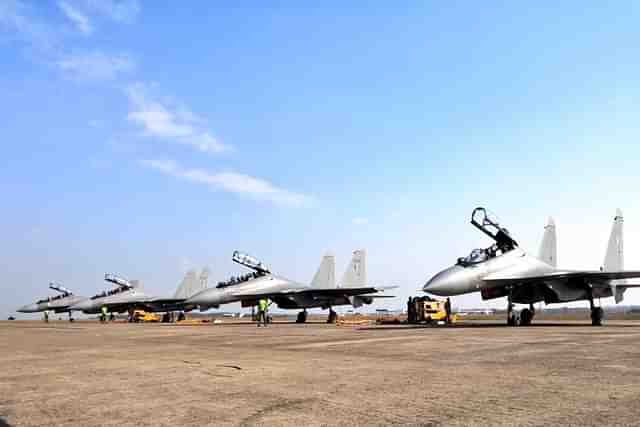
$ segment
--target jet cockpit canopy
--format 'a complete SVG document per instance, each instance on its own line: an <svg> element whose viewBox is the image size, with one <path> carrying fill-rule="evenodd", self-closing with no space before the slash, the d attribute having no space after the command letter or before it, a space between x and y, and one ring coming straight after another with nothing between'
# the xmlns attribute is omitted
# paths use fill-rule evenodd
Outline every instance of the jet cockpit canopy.
<svg viewBox="0 0 640 427"><path fill-rule="evenodd" d="M249 273L239 276L231 276L228 280L219 282L216 286L216 288L223 288L240 284L266 275L267 274L259 271Z"/></svg>
<svg viewBox="0 0 640 427"><path fill-rule="evenodd" d="M106 273L104 277L104 280L114 284L120 287L129 289L134 287L132 283L128 280L122 277L118 276L114 274Z"/></svg>
<svg viewBox="0 0 640 427"><path fill-rule="evenodd" d="M459 263L465 265L477 264L485 261L489 258L486 249L477 248L472 250L472 252L466 257L459 259Z"/></svg>
<svg viewBox="0 0 640 427"><path fill-rule="evenodd" d="M49 285L49 288L56 291L60 292L63 296L67 296L72 295L71 291L63 287L60 283L52 281Z"/></svg>
<svg viewBox="0 0 640 427"><path fill-rule="evenodd" d="M491 213L482 207L476 207L472 213L471 222L473 225L495 241L498 249L504 252L511 250L518 246L517 242L512 238L508 230L500 225L496 217Z"/></svg>
<svg viewBox="0 0 640 427"><path fill-rule="evenodd" d="M468 256L459 258L457 264L465 267L484 262L498 255L514 249L518 246L517 242L512 238L508 230L500 225L496 217L483 207L478 207L472 212L471 222L473 225L495 241L496 243L485 249L478 248L472 250Z"/></svg>
<svg viewBox="0 0 640 427"><path fill-rule="evenodd" d="M269 274L270 272L267 266L254 257L244 253L238 251L234 251L232 258L233 261L244 266L253 270L259 273L265 274Z"/></svg>

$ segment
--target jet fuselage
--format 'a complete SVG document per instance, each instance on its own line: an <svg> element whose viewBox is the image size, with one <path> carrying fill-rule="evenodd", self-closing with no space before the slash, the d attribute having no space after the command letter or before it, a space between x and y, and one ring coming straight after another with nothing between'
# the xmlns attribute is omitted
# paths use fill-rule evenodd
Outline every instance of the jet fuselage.
<svg viewBox="0 0 640 427"><path fill-rule="evenodd" d="M515 249L482 262L466 265L459 263L437 273L424 285L423 291L439 296L447 297L477 292L481 292L483 300L506 296L508 292L507 288L486 283L485 280L517 277L549 275L561 271L528 254L520 248ZM612 296L611 290L607 288L600 288L591 290L581 286L570 286L565 283L548 279L535 285L514 289L513 302L526 304L539 302L552 303L567 302L587 299L591 293L595 297L607 297Z"/></svg>
<svg viewBox="0 0 640 427"><path fill-rule="evenodd" d="M118 309L112 311L125 312L128 307L138 302L146 300L150 298L150 296L144 293L141 289L135 288L124 291L111 295L107 295L102 297L95 297L84 300L71 307L72 310L78 310L83 312L86 314L96 314L100 312L102 306L109 304L110 305L120 305L124 308L122 310Z"/></svg>
<svg viewBox="0 0 640 427"><path fill-rule="evenodd" d="M522 249L516 248L506 253L475 264L465 265L458 263L434 275L425 285L423 290L438 296L451 296L481 291L489 286L484 283L482 279L497 278L503 275L535 275L548 273L555 270L554 268L535 258L526 254Z"/></svg>
<svg viewBox="0 0 640 427"><path fill-rule="evenodd" d="M300 290L308 288L306 286L278 276L269 274L259 277L250 279L245 282L218 288L212 288L204 290L187 299L186 304L199 306L202 309L213 307L217 307L220 305L240 301L247 299L247 295L270 293L276 293L289 290Z"/></svg>
<svg viewBox="0 0 640 427"><path fill-rule="evenodd" d="M86 297L74 295L70 295L62 298L53 299L26 305L18 309L17 311L23 313L33 313L46 311L65 312L74 310L71 307L86 300Z"/></svg>

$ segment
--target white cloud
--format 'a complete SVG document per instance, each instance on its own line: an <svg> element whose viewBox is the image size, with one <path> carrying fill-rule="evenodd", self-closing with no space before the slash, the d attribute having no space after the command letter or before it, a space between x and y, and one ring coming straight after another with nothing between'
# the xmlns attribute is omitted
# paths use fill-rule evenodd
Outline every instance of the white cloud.
<svg viewBox="0 0 640 427"><path fill-rule="evenodd" d="M114 21L121 23L131 23L135 21L140 11L140 3L136 0L86 0L86 5L96 12L108 17Z"/></svg>
<svg viewBox="0 0 640 427"><path fill-rule="evenodd" d="M231 172L213 173L200 169L183 169L175 162L171 160L144 160L141 164L171 176L206 185L215 190L220 190L245 196L255 200L269 201L276 204L293 207L302 207L309 206L314 201L311 197L280 188L265 180L247 175Z"/></svg>
<svg viewBox="0 0 640 427"><path fill-rule="evenodd" d="M367 218L359 217L357 217L352 220L352 222L353 224L358 225L365 225L369 222Z"/></svg>
<svg viewBox="0 0 640 427"><path fill-rule="evenodd" d="M85 80L113 80L118 74L129 72L135 69L135 63L128 55L108 55L97 51L95 52L68 56L56 62L56 65L62 70L69 73L73 76Z"/></svg>
<svg viewBox="0 0 640 427"><path fill-rule="evenodd" d="M90 34L93 32L93 28L90 22L88 17L77 9L68 3L64 1L59 1L58 4L59 9L63 12L66 17L73 23L78 30L84 34Z"/></svg>
<svg viewBox="0 0 640 427"><path fill-rule="evenodd" d="M131 110L128 114L128 120L136 124L142 128L147 136L157 137L171 140L183 144L190 145L203 152L217 153L228 150L232 147L223 143L211 134L207 129L203 128L203 120L187 109L169 106L167 102L163 102L157 99L152 99L147 93L145 86L141 84L134 84L127 89L127 93L131 106Z"/></svg>

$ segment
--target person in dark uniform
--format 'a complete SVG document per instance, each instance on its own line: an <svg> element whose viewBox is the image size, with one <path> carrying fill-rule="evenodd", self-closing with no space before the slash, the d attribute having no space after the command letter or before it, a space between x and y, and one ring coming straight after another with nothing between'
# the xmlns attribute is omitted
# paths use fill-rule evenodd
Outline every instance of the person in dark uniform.
<svg viewBox="0 0 640 427"><path fill-rule="evenodd" d="M412 297L409 297L407 303L407 320L409 324L411 324L416 323L415 314L415 303Z"/></svg>
<svg viewBox="0 0 640 427"><path fill-rule="evenodd" d="M446 321L447 324L451 323L451 303L450 298L447 298L446 302L445 303Z"/></svg>

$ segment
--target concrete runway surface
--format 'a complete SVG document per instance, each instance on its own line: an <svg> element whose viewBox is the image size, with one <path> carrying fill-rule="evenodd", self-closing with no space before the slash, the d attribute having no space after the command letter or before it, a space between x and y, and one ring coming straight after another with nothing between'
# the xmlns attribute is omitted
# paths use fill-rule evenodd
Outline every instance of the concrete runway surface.
<svg viewBox="0 0 640 427"><path fill-rule="evenodd" d="M638 425L640 418L640 322L626 321L611 322L605 327L590 327L587 322L541 323L531 327L511 328L498 324L469 322L449 328L378 327L358 328L320 324L277 323L266 329L247 323L229 323L194 326L119 323L103 325L92 322L36 322L18 321L0 323L0 425L132 425L297 425Z"/></svg>

